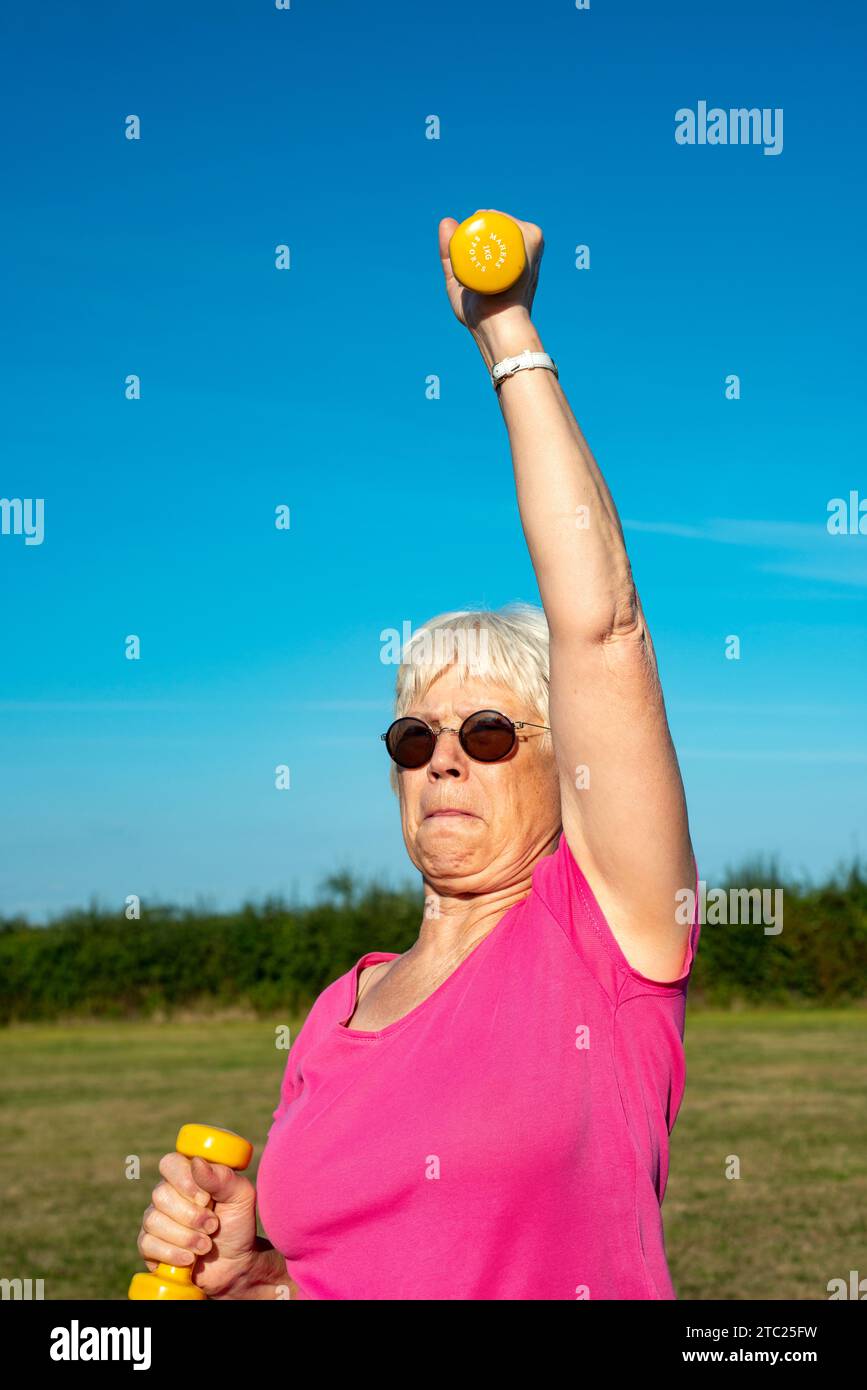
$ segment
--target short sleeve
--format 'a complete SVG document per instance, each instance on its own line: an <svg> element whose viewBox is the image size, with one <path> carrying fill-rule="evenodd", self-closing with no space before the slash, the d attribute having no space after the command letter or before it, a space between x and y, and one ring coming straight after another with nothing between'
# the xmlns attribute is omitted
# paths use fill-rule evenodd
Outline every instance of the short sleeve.
<svg viewBox="0 0 867 1390"><path fill-rule="evenodd" d="M295 1075L293 1053L297 1044L293 1044L288 1055L281 1082L278 1105L272 1114L272 1121L276 1122L283 1114L294 1099L300 1089L300 1084Z"/></svg>
<svg viewBox="0 0 867 1390"><path fill-rule="evenodd" d="M693 897L686 893L683 908L674 903L673 910L691 912L691 924L680 975L673 981L657 981L646 976L629 964L567 842L565 834L561 834L557 850L538 864L533 874L533 890L562 929L586 967L614 1002L635 993L652 993L669 996L685 993L694 962L699 940L698 873L696 863Z"/></svg>
<svg viewBox="0 0 867 1390"><path fill-rule="evenodd" d="M303 1060L310 1048L333 1024L339 1016L342 1001L346 993L347 984L354 972L349 971L326 987L313 1003L289 1050L281 1082L278 1105L272 1113L272 1123L276 1122L285 1112L291 1103L298 1098L303 1088Z"/></svg>

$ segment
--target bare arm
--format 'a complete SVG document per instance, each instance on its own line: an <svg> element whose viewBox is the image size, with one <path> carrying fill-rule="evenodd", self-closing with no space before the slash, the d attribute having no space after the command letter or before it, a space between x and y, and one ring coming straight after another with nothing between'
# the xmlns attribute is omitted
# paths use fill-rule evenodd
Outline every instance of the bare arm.
<svg viewBox="0 0 867 1390"><path fill-rule="evenodd" d="M676 978L682 968L688 928L675 922L675 893L694 886L694 868L683 787L669 730L651 639L633 580L619 518L610 493L557 379L549 370L525 370L504 381L497 394L509 435L520 515L550 630L550 720L559 773L564 832L630 965L659 981ZM462 289L451 274L447 243L455 224L449 219L440 225L441 250L450 299L459 317L470 329L487 364L527 349L544 350L529 315L543 247L540 229L521 221L529 267L513 291L486 300ZM583 767L588 768L589 784L581 786Z"/></svg>

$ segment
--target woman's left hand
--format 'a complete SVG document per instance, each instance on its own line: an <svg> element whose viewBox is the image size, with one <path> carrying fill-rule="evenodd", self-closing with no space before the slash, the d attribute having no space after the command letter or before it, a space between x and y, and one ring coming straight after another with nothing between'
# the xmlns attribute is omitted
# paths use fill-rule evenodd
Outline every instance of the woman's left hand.
<svg viewBox="0 0 867 1390"><path fill-rule="evenodd" d="M439 246L448 297L455 315L477 340L492 336L503 321L528 323L537 284L540 264L544 249L544 240L540 226L512 217L522 232L528 262L520 278L511 288L496 295L483 295L465 288L456 278L452 269L449 253L449 242L458 224L454 218L443 218L439 225ZM479 209L483 212L501 211L493 209Z"/></svg>

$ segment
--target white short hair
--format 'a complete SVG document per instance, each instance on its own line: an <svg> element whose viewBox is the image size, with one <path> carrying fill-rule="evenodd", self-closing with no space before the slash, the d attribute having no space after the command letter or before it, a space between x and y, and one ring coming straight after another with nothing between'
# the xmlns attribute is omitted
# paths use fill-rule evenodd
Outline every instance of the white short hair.
<svg viewBox="0 0 867 1390"><path fill-rule="evenodd" d="M431 619L414 631L402 649L395 687L394 719L399 718L424 698L431 686L446 670L453 669L459 680L488 679L513 691L520 708L517 717L549 724L549 630L543 608L516 600L497 610L478 609L447 612ZM392 762L390 777L392 789L398 791L398 772ZM550 735L545 733L542 740L549 743Z"/></svg>

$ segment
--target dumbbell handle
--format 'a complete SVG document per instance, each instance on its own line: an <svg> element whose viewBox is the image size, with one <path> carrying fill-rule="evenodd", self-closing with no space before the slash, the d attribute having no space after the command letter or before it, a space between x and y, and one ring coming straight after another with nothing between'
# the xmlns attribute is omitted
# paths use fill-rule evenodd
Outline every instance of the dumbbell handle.
<svg viewBox="0 0 867 1390"><path fill-rule="evenodd" d="M231 1131L201 1124L186 1124L180 1129L176 1143L176 1151L189 1158L200 1157L208 1161L224 1164L236 1171L242 1171L248 1167L253 1155L253 1146L245 1139ZM132 1300L161 1300L197 1301L206 1299L206 1295L192 1282L192 1266L174 1266L160 1262L155 1271L134 1275L129 1288L128 1298ZM211 1207L213 1203L210 1197L206 1206Z"/></svg>

